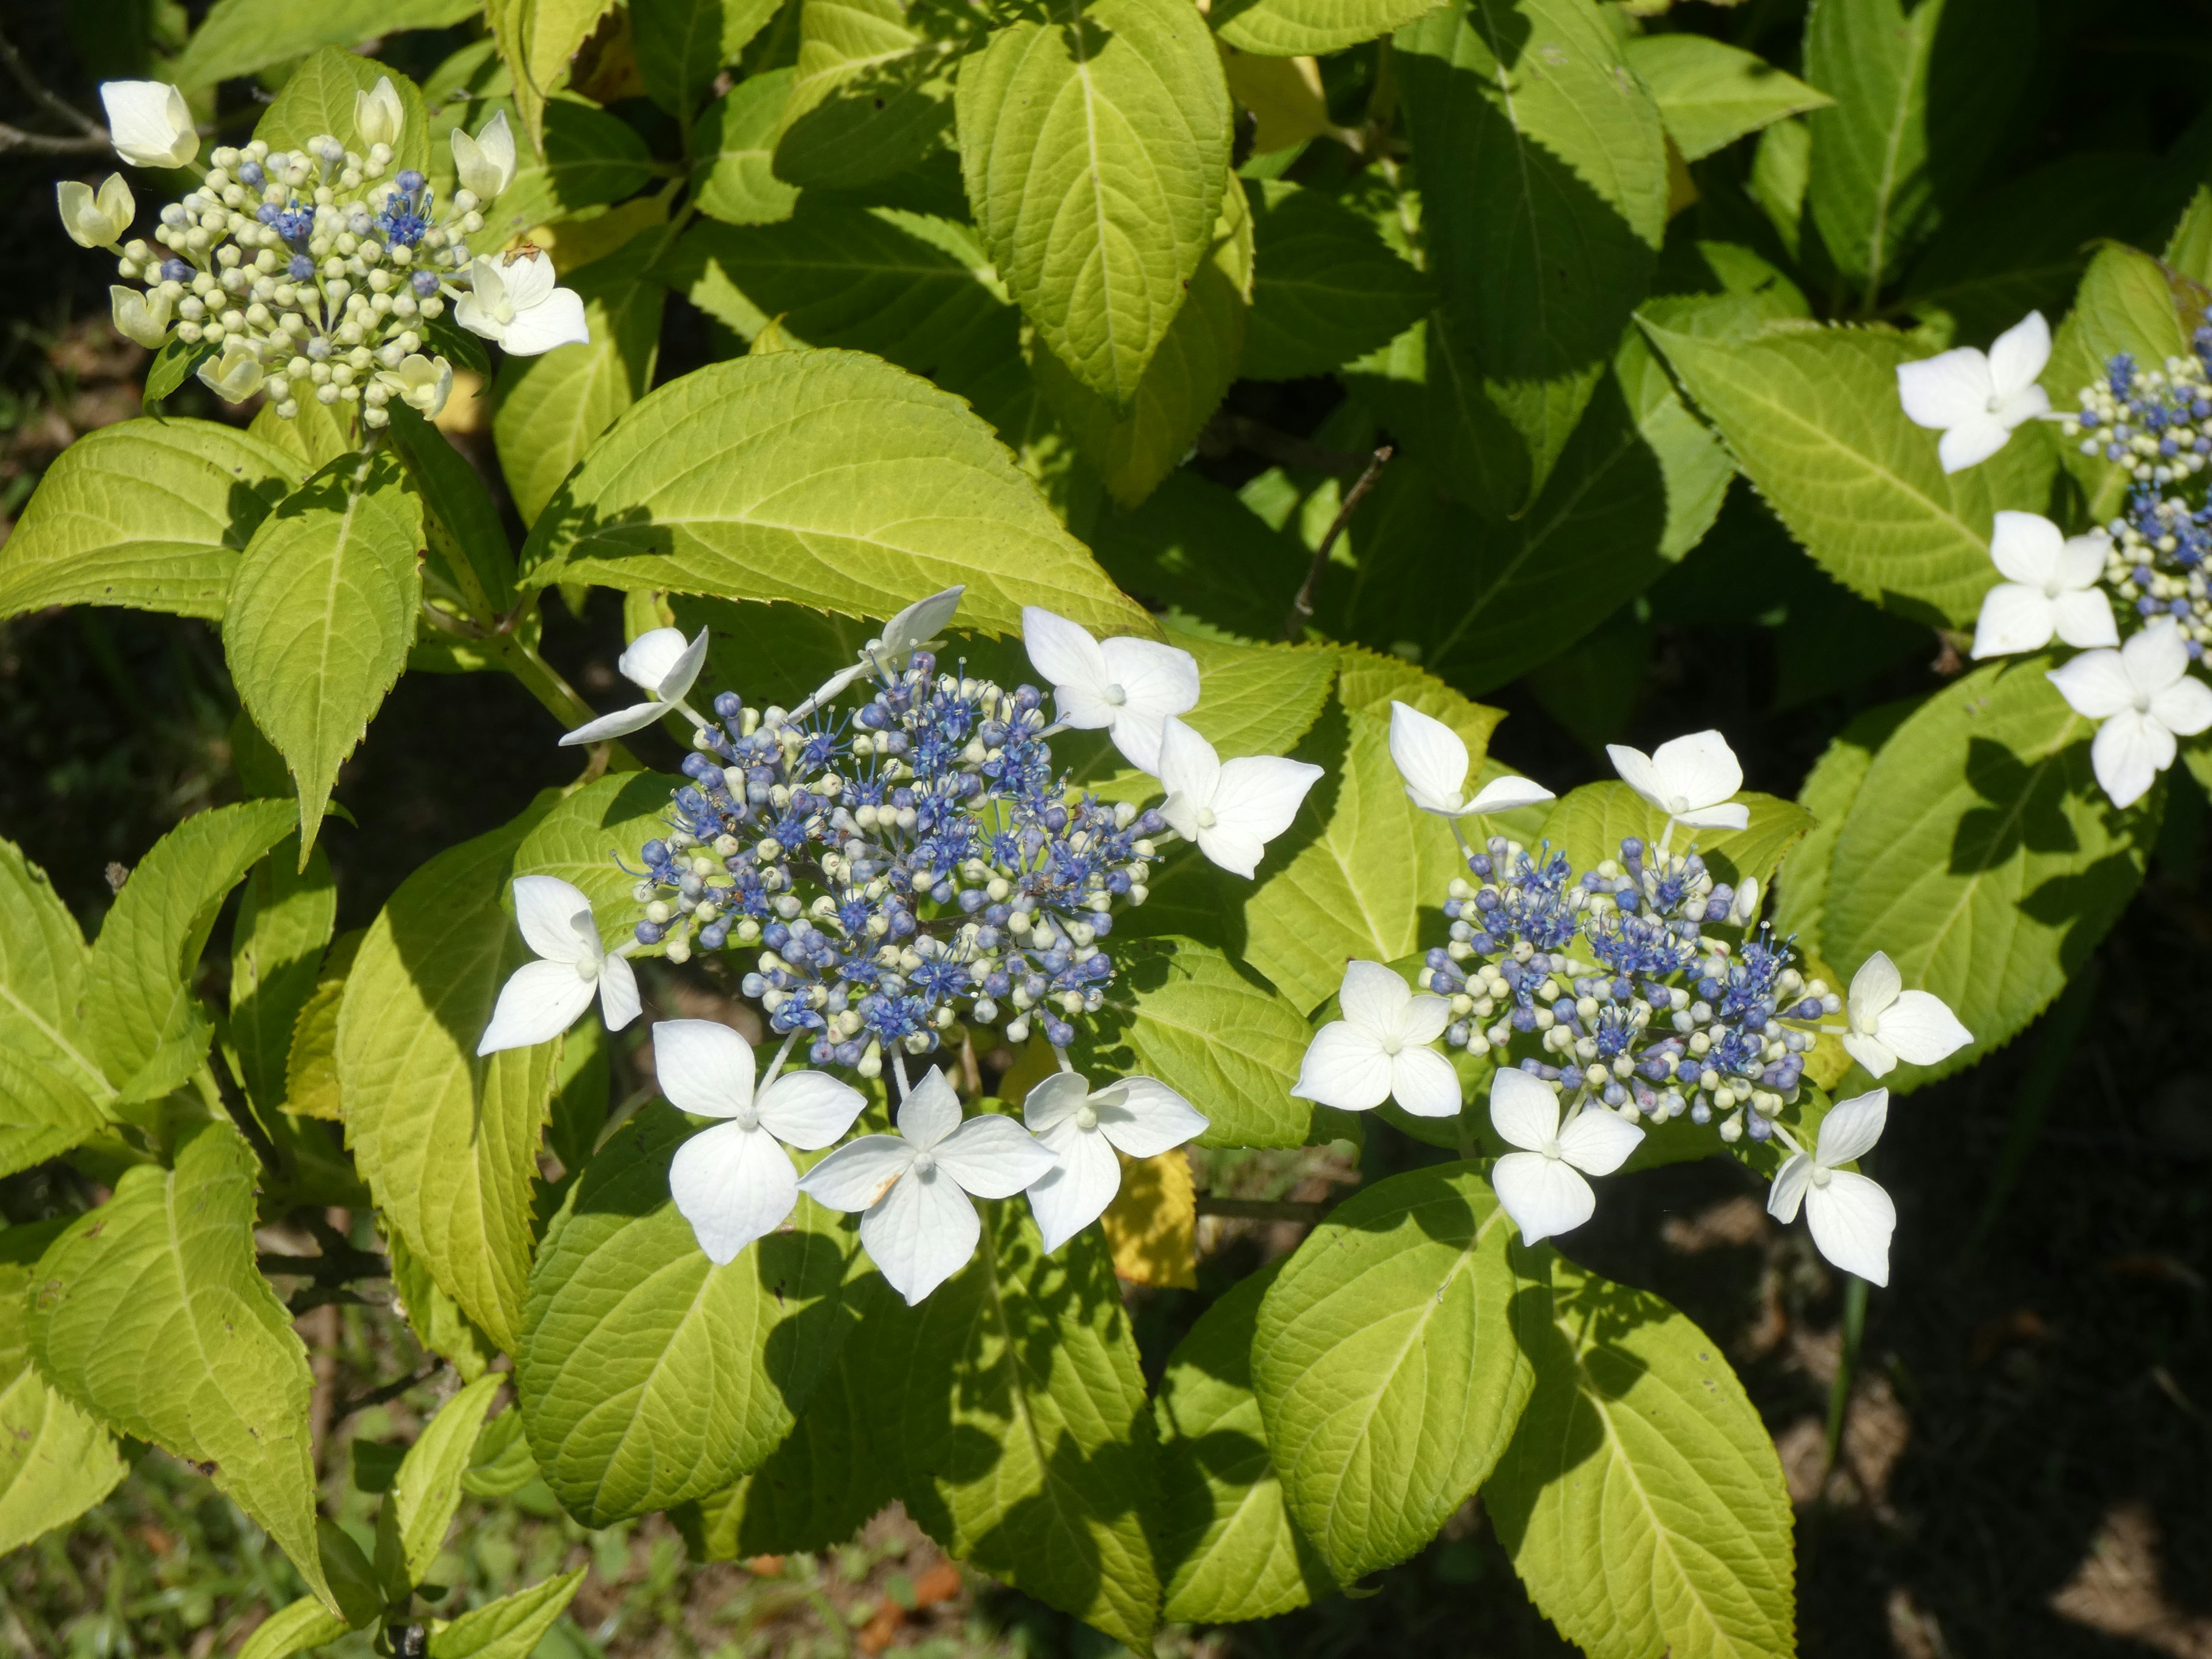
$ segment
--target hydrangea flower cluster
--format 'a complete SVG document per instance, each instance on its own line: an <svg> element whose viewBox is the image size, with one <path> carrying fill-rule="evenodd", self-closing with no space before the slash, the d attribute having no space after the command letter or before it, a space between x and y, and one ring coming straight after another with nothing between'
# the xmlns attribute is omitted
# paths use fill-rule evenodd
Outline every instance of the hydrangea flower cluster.
<svg viewBox="0 0 2212 1659"><path fill-rule="evenodd" d="M96 192L79 182L59 185L59 211L73 240L117 252L122 283L110 289L116 328L151 349L170 340L216 349L199 366L199 378L226 401L240 402L265 391L279 416L295 419L305 398L355 412L369 432L386 424L395 398L432 417L441 410L453 386L451 362L428 349L429 328L452 307L455 322L520 356L589 338L580 297L556 286L550 261L528 246L497 258L472 258L465 239L483 228L482 208L507 188L516 173L516 147L502 112L474 137L458 130L451 137L460 187L443 204L419 170L392 166L406 112L389 76L371 90L356 93L356 122L366 154L320 134L296 150L276 150L264 140L214 149L199 186L161 210L151 238L124 240L137 210L127 184L112 176ZM101 88L118 155L135 165L177 169L194 163L199 143L180 91L161 82L113 82Z"/></svg>

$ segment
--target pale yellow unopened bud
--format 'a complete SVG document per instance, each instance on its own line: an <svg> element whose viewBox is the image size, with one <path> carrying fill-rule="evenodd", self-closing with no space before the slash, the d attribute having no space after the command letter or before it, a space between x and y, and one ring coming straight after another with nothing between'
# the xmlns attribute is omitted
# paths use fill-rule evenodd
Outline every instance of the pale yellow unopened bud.
<svg viewBox="0 0 2212 1659"><path fill-rule="evenodd" d="M67 234L81 246L114 249L135 216L135 201L127 185L118 173L105 179L96 193L88 186L78 181L64 181L57 185L58 205Z"/></svg>
<svg viewBox="0 0 2212 1659"><path fill-rule="evenodd" d="M149 349L159 348L166 337L171 322L171 302L167 294L158 289L149 292L118 284L110 287L113 321L118 331Z"/></svg>

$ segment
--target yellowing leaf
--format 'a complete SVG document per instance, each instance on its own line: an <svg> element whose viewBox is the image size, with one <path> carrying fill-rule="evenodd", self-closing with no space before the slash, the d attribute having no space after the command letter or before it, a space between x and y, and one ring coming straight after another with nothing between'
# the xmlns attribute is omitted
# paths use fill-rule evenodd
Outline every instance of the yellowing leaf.
<svg viewBox="0 0 2212 1659"><path fill-rule="evenodd" d="M1310 56L1273 57L1244 52L1220 41L1224 70L1232 99L1256 118L1252 151L1262 155L1316 137L1345 136L1330 120L1317 61Z"/></svg>
<svg viewBox="0 0 2212 1659"><path fill-rule="evenodd" d="M1195 1190L1188 1154L1178 1148L1152 1158L1133 1159L1121 1154L1122 1185L1101 1219L1117 1276L1142 1285L1195 1289Z"/></svg>

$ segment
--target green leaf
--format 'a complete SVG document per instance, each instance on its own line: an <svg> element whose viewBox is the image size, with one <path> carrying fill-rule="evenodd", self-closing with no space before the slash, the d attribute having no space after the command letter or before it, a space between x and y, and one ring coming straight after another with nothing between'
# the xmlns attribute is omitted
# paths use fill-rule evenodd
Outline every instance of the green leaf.
<svg viewBox="0 0 2212 1659"><path fill-rule="evenodd" d="M88 951L76 924L42 868L28 860L14 843L0 838L0 1051L21 1063L47 1066L80 1091L100 1099L113 1095L82 1030ZM12 1093L0 1092L0 1099L15 1100Z"/></svg>
<svg viewBox="0 0 2212 1659"><path fill-rule="evenodd" d="M1090 391L1117 405L1129 404L1212 246L1231 154L1231 102L1215 46L1196 9L1177 0L1052 0L1040 16L1026 16L995 30L986 50L962 67L957 97L962 162L973 213L1002 277L1048 348Z"/></svg>
<svg viewBox="0 0 2212 1659"><path fill-rule="evenodd" d="M104 1424L195 1463L270 1534L324 1604L339 1611L319 1560L308 1406L313 1378L290 1316L254 1267L255 1161L243 1138L226 1122L203 1122L182 1133L173 1170L143 1164L124 1172L109 1202L81 1218L46 1251L32 1276L30 1346L41 1376Z"/></svg>
<svg viewBox="0 0 2212 1659"><path fill-rule="evenodd" d="M932 0L803 0L797 64L775 143L775 174L789 184L829 189L854 189L907 171L939 147L952 128L951 76L958 54L972 40L976 21L961 8Z"/></svg>
<svg viewBox="0 0 2212 1659"><path fill-rule="evenodd" d="M1218 0L1208 17L1221 39L1240 50L1267 56L1292 57L1335 52L1385 34L1435 9L1441 0Z"/></svg>
<svg viewBox="0 0 2212 1659"><path fill-rule="evenodd" d="M567 344L534 357L506 356L495 384L493 428L503 472L520 514L527 523L536 520L573 469L609 426L647 394L656 361L665 290L648 268L663 243L662 233L648 232L607 258L562 277L584 299L590 343Z"/></svg>
<svg viewBox="0 0 2212 1659"><path fill-rule="evenodd" d="M361 447L356 410L343 404L325 404L312 397L298 405L298 412L289 420L276 416L275 404L265 401L247 428L248 434L289 453L301 461L302 474L309 474Z"/></svg>
<svg viewBox="0 0 2212 1659"><path fill-rule="evenodd" d="M507 1411L487 1424L479 1436L462 1484L463 1491L477 1497L510 1496L538 1478L537 1466L530 1452L520 1411Z"/></svg>
<svg viewBox="0 0 2212 1659"><path fill-rule="evenodd" d="M512 76L513 93L524 131L533 143L542 142L547 115L547 96L566 82L569 62L613 5L615 0L486 0L486 19Z"/></svg>
<svg viewBox="0 0 2212 1659"><path fill-rule="evenodd" d="M349 46L410 29L442 27L465 21L480 10L480 0L319 0L309 6L291 0L216 0L170 70L176 83L190 91L302 58L323 46ZM324 130L343 137L345 131L331 126Z"/></svg>
<svg viewBox="0 0 2212 1659"><path fill-rule="evenodd" d="M1094 392L1050 350L1031 353L1031 370L1048 400L1115 501L1126 507L1142 501L1188 453L1235 377L1243 347L1255 267L1251 220L1241 189L1226 189L1212 246L1187 283L1185 298L1124 405Z"/></svg>
<svg viewBox="0 0 2212 1659"><path fill-rule="evenodd" d="M227 1042L234 1054L240 1079L257 1109L271 1113L286 1103L286 1072L296 1023L315 985L335 925L337 896L325 855L317 848L303 872L289 839L257 866L246 884L234 929Z"/></svg>
<svg viewBox="0 0 2212 1659"><path fill-rule="evenodd" d="M0 615L11 616L54 605L88 604L161 611L208 618L221 618L240 553L271 508L299 484L304 471L283 451L216 422L146 419L131 421L87 434L69 446L52 463L0 552Z"/></svg>
<svg viewBox="0 0 2212 1659"><path fill-rule="evenodd" d="M1419 321L1433 303L1427 278L1385 245L1372 220L1324 192L1281 180L1245 185L1254 211L1255 268L1241 374L1249 380L1290 380L1322 374L1382 348Z"/></svg>
<svg viewBox="0 0 2212 1659"><path fill-rule="evenodd" d="M423 1348L447 1359L465 1381L472 1382L483 1375L498 1355L497 1346L441 1288L395 1230L386 1234L385 1244L392 1271L393 1285L410 1329Z"/></svg>
<svg viewBox="0 0 2212 1659"><path fill-rule="evenodd" d="M304 1597L284 1607L256 1626L239 1652L236 1659L290 1659L290 1656L323 1646L343 1635L349 1627L345 1619L327 1610L320 1601L313 1597Z"/></svg>
<svg viewBox="0 0 2212 1659"><path fill-rule="evenodd" d="M1222 1624L1273 1616L1328 1596L1336 1587L1323 1560L1291 1522L1267 1448L1260 1407L1251 1382L1251 1355L1261 1301L1283 1265L1278 1261L1237 1283L1201 1316L1170 1356L1153 1403L1160 1443L1161 1494L1157 1534L1161 1565L1168 1575L1163 1614L1175 1622Z"/></svg>
<svg viewBox="0 0 2212 1659"><path fill-rule="evenodd" d="M1929 0L1908 7L1903 0L1823 0L1808 15L1804 42L1804 77L1835 102L1811 114L1812 159L1808 205L1837 270L1859 285L1869 302L1947 212L1966 202L2000 143L2034 56L2034 11L2004 0Z"/></svg>
<svg viewBox="0 0 2212 1659"><path fill-rule="evenodd" d="M977 1258L899 1322L909 1344L903 1363L881 1375L899 1378L897 1389L878 1398L878 1411L891 1413L904 1455L906 1504L914 1518L949 1553L1142 1652L1158 1621L1159 1587L1144 1522L1157 1474L1139 1358L1102 1233L1091 1228L1048 1256L1024 1204L985 1204L986 1223Z"/></svg>
<svg viewBox="0 0 2212 1659"><path fill-rule="evenodd" d="M1822 930L1830 868L1836 842L1877 750L1916 706L1912 700L1903 700L1866 711L1847 724L1818 758L1800 790L1799 803L1814 820L1811 829L1784 854L1777 876L1773 921L1777 933L1795 938L1808 959L1826 959Z"/></svg>
<svg viewBox="0 0 2212 1659"><path fill-rule="evenodd" d="M697 118L693 138L695 198L702 213L734 225L764 225L788 218L800 194L797 187L775 178L773 169L774 137L796 70L782 68L748 76L723 97L708 105Z"/></svg>
<svg viewBox="0 0 2212 1659"><path fill-rule="evenodd" d="M604 776L562 799L531 828L515 851L513 873L552 875L576 887L590 899L603 937L612 939L627 932L638 918L633 891L637 878L621 867L642 868L641 849L646 841L668 833L665 819L672 793L685 781L664 774L633 772Z"/></svg>
<svg viewBox="0 0 2212 1659"><path fill-rule="evenodd" d="M394 450L405 467L410 484L423 502L423 532L428 545L471 607L488 620L503 615L514 607L514 560L495 504L473 466L438 428L404 404L386 408L392 417L387 430Z"/></svg>
<svg viewBox="0 0 2212 1659"><path fill-rule="evenodd" d="M462 1479L469 1466L485 1416L507 1378L489 1373L474 1380L440 1407L402 1460L378 1515L375 1572L389 1599L404 1601L413 1586L425 1580L445 1541L462 1498Z"/></svg>
<svg viewBox="0 0 2212 1659"><path fill-rule="evenodd" d="M1292 538L1274 530L1233 493L1189 469L1177 469L1143 503L1127 512L1103 514L1087 534L1098 561L1124 589L1151 602L1246 638L1267 638L1279 633L1311 556Z"/></svg>
<svg viewBox="0 0 2212 1659"><path fill-rule="evenodd" d="M2057 332L2051 362L2043 377L2055 409L2078 410L2078 389L2105 379L2110 358L2126 352L2141 366L2161 364L2171 356L2188 356L2190 325L2184 321L2184 303L2193 318L2201 301L2184 301L2183 284L2171 281L2167 266L2134 249L2109 245L2098 250L2083 276L2075 304ZM2080 453L2076 441L2061 446L2065 465L2088 494L2087 515L2094 520L2106 520L2119 513L2133 478L2124 465Z"/></svg>
<svg viewBox="0 0 2212 1659"><path fill-rule="evenodd" d="M554 1061L551 1044L478 1057L474 1052L507 976L531 956L512 924L507 891L514 851L537 820L537 809L507 825L439 854L408 877L368 932L349 976L337 1020L337 1060L349 1145L381 1209L388 1234L396 1231L435 1281L501 1350L514 1349L532 1246L532 1197Z"/></svg>
<svg viewBox="0 0 2212 1659"><path fill-rule="evenodd" d="M9 1227L0 1233L0 1553L12 1552L45 1533L69 1523L108 1494L128 1470L106 1429L46 1384L30 1364L27 1296L39 1253L68 1223L58 1221ZM4 1050L0 1050L0 1072L17 1062Z"/></svg>
<svg viewBox="0 0 2212 1659"><path fill-rule="evenodd" d="M1484 1494L1484 1504L1534 1601L1568 1639L1593 1654L1700 1656L1787 1655L1795 1652L1790 1505L1771 1438L1714 1340L1658 1297L1589 1275L1544 1249L1552 1276L1551 1320L1538 1319L1522 1337L1537 1372L1534 1398Z"/></svg>
<svg viewBox="0 0 2212 1659"><path fill-rule="evenodd" d="M343 1117L336 1063L336 1026L345 981L366 930L355 928L334 939L317 971L314 983L295 1020L290 1046L284 1062L283 1104L289 1112L336 1121Z"/></svg>
<svg viewBox="0 0 2212 1659"><path fill-rule="evenodd" d="M296 785L302 834L311 848L340 766L364 737L368 722L404 668L422 597L416 552L422 543L421 499L401 487L399 468L389 457L341 459L317 473L262 524L240 560L222 623L226 659L240 697L258 727L284 756Z"/></svg>
<svg viewBox="0 0 2212 1659"><path fill-rule="evenodd" d="M1753 53L1698 33L1672 33L1634 36L1626 46L1626 60L1650 91L1668 136L1686 161L1696 161L1777 121L1828 105L1833 100Z"/></svg>
<svg viewBox="0 0 2212 1659"><path fill-rule="evenodd" d="M529 1659L556 1620L561 1615L583 1580L586 1569L581 1568L475 1608L431 1633L428 1646L429 1659Z"/></svg>
<svg viewBox="0 0 2212 1659"><path fill-rule="evenodd" d="M1746 791L1733 798L1749 807L1749 825L1741 831L1676 829L1668 836L1667 814L1648 804L1624 782L1605 781L1582 786L1559 802L1545 822L1544 836L1579 872L1620 854L1620 842L1632 836L1653 848L1666 837L1674 854L1686 853L1694 845L1717 879L1736 886L1747 878L1765 884L1786 853L1813 829L1814 816L1795 802Z"/></svg>
<svg viewBox="0 0 2212 1659"><path fill-rule="evenodd" d="M424 168L429 159L428 118L420 91L405 75L333 45L325 45L296 64L255 127L253 136L268 143L273 149L297 150L319 136L334 137L349 150L365 153L368 148L356 126L356 94L373 91L380 79L391 79L404 113L400 137L393 148L392 168ZM380 0L341 0L349 7L383 18L396 8ZM400 0L402 9L410 3L427 12L438 0ZM449 12L461 9L448 3L442 9Z"/></svg>
<svg viewBox="0 0 2212 1659"><path fill-rule="evenodd" d="M1491 1473L1528 1400L1533 1374L1519 1344L1543 1316L1544 1291L1524 1281L1507 1254L1513 1227L1476 1165L1449 1163L1392 1177L1360 1190L1314 1229L1261 1301L1251 1351L1251 1379L1289 1513L1341 1583L1407 1558L1420 1549Z"/></svg>
<svg viewBox="0 0 2212 1659"><path fill-rule="evenodd" d="M81 1087L58 1067L8 1048L0 1048L0 1176L12 1175L72 1149L106 1127L106 1119Z"/></svg>
<svg viewBox="0 0 2212 1659"><path fill-rule="evenodd" d="M187 343L173 333L160 346L149 369L143 394L143 404L149 416L160 414L159 404L195 375L201 365L216 354L217 345L204 339L196 343Z"/></svg>
<svg viewBox="0 0 2212 1659"><path fill-rule="evenodd" d="M2093 778L2088 744L2095 723L2075 713L2043 676L2050 659L2033 658L1987 665L1954 682L1906 717L1875 757L1834 843L1820 931L1826 961L1848 977L1877 949L1891 957L1906 984L1942 998L1976 1038L1973 1043L1933 1067L1901 1066L1884 1080L1897 1093L1971 1065L2027 1026L2081 967L2136 890L2154 835L2160 796L2123 813L2112 808Z"/></svg>
<svg viewBox="0 0 2212 1659"><path fill-rule="evenodd" d="M888 617L918 595L964 581L963 625L998 631L1018 629L1022 605L1042 604L1098 632L1152 634L1155 625L1096 568L989 430L959 400L879 361L849 352L790 350L712 365L651 392L597 445L538 521L525 552L525 581L536 587L579 579L625 590L647 588L757 599L784 599L847 615Z"/></svg>
<svg viewBox="0 0 2212 1659"><path fill-rule="evenodd" d="M557 98L545 106L542 145L533 150L526 134L517 134L518 168L514 178L495 202L486 204L484 228L469 239L472 251L489 255L541 224L565 220L584 209L623 200L647 185L652 177L649 148L634 127L605 112L566 98Z"/></svg>
<svg viewBox="0 0 2212 1659"><path fill-rule="evenodd" d="M103 1069L127 1098L149 1098L174 1086L196 1068L212 1030L191 981L217 912L227 895L280 839L298 828L298 811L290 801L258 800L198 812L161 839L137 865L104 922L89 958L86 983L87 1030Z"/></svg>
<svg viewBox="0 0 2212 1659"><path fill-rule="evenodd" d="M602 1526L717 1492L760 1466L784 1437L854 1322L838 1293L855 1247L850 1224L802 1197L794 1231L773 1232L725 1267L710 1262L668 1193L668 1170L677 1147L697 1131L680 1114L656 1104L633 1118L591 1164L549 1231L532 1270L514 1376L525 1423L540 1470L565 1507L586 1526Z"/></svg>
<svg viewBox="0 0 2212 1659"><path fill-rule="evenodd" d="M2023 428L1993 459L1953 475L1942 472L1935 434L1906 420L1897 398L1896 368L1926 353L1889 331L1778 325L1745 343L1705 339L1647 324L1647 332L1697 404L1718 429L1741 469L1793 534L1827 573L1855 591L1909 618L1970 627L1984 593L1997 579L1987 550L1996 507L2039 507L2045 503L2054 465L2053 447L2039 428Z"/></svg>
<svg viewBox="0 0 2212 1659"><path fill-rule="evenodd" d="M2161 256L2161 262L2199 284L2212 283L2212 187L2198 185L2172 231Z"/></svg>
<svg viewBox="0 0 2212 1659"><path fill-rule="evenodd" d="M748 42L775 14L780 0L630 0L631 27L638 69L654 100L682 118L687 118L724 65L734 64Z"/></svg>
<svg viewBox="0 0 2212 1659"><path fill-rule="evenodd" d="M1516 513L1542 488L1603 372L1648 278L1663 232L1668 192L1664 139L1656 110L1622 59L1616 35L1592 0L1471 0L1433 12L1399 33L1397 60L1415 152L1447 166L1455 187L1425 198L1425 229L1454 338L1478 394L1501 413L1521 441L1503 463L1468 483L1468 498L1496 517Z"/></svg>

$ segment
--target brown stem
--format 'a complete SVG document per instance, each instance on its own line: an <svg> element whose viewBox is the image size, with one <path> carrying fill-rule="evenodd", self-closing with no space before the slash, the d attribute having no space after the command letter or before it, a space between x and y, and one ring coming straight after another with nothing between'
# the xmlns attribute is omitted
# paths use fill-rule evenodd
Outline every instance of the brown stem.
<svg viewBox="0 0 2212 1659"><path fill-rule="evenodd" d="M33 101L56 117L80 128L100 148L106 148L112 141L107 129L44 86L31 71L27 64L4 34L0 34L0 59Z"/></svg>
<svg viewBox="0 0 2212 1659"><path fill-rule="evenodd" d="M1225 1198L1200 1194L1195 1200L1196 1213L1227 1218L1315 1224L1323 1219L1333 1206L1329 1203L1291 1200L1266 1200Z"/></svg>
<svg viewBox="0 0 2212 1659"><path fill-rule="evenodd" d="M314 1308L297 1322L310 1353L313 1382L310 1408L311 1442L315 1468L321 1471L323 1453L331 1421L340 1326L339 1307L332 1301Z"/></svg>
<svg viewBox="0 0 2212 1659"><path fill-rule="evenodd" d="M1316 549L1306 575L1285 618L1281 636L1285 641L1297 641L1313 616L1315 598L1334 546L1346 527L1352 516L1395 451L1388 445L1377 448L1357 481L1344 497L1339 511Z"/></svg>
<svg viewBox="0 0 2212 1659"><path fill-rule="evenodd" d="M110 149L106 137L59 137L29 132L4 123L0 123L0 152L16 150L50 155L93 155Z"/></svg>
<svg viewBox="0 0 2212 1659"><path fill-rule="evenodd" d="M421 1371L393 1381L361 1395L349 1397L331 1407L329 1421L334 1424L343 1422L356 1413L374 1406L386 1403L434 1378L447 1364L443 1359L434 1359Z"/></svg>

